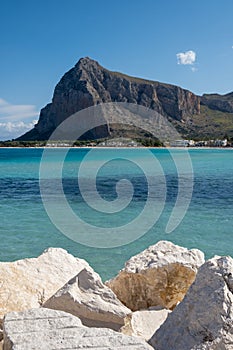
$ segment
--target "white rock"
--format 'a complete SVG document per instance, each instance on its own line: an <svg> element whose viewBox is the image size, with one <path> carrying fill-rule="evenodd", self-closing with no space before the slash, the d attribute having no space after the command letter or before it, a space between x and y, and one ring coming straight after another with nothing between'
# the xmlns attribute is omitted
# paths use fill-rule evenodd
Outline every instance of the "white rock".
<svg viewBox="0 0 233 350"><path fill-rule="evenodd" d="M121 301L125 305L134 311L142 309L148 309L149 307L159 305L164 308L172 309L182 300L191 284L192 284L195 278L197 270L204 262L204 254L200 251L196 249L189 250L186 248L180 247L168 241L161 241L127 261L124 269L120 271L116 277L106 283L114 292Z"/></svg>
<svg viewBox="0 0 233 350"><path fill-rule="evenodd" d="M214 257L206 262L199 270L195 281L189 290L185 298L168 317L164 323L151 339L150 342L156 350L166 350L170 349L175 350L233 350L233 287L232 283L233 279L233 259L229 257Z"/></svg>
<svg viewBox="0 0 233 350"><path fill-rule="evenodd" d="M80 318L84 325L94 327L105 327L117 330L124 325L124 318L132 312L120 302L110 288L107 287L103 284L99 275L93 271L83 269L78 275L73 278L53 296L45 302L44 307L68 312Z"/></svg>
<svg viewBox="0 0 233 350"><path fill-rule="evenodd" d="M5 313L12 311L19 311L39 307L43 302L49 298L70 279L84 268L86 268L92 271L91 268L85 260L75 258L64 250L59 248L50 248L45 251L37 258L25 259L13 262L0 262L0 318L2 318Z"/></svg>
<svg viewBox="0 0 233 350"><path fill-rule="evenodd" d="M70 314L61 311L57 311L49 309L42 308L20 312L13 312L6 315L4 322L4 350L64 350L81 349L104 350L118 349L121 350L147 350L152 349L147 343L134 337L127 336L106 328L90 328L83 326L78 318Z"/></svg>
<svg viewBox="0 0 233 350"><path fill-rule="evenodd" d="M144 310L134 312L126 317L125 322L125 326L122 327L121 330L122 333L127 335L139 337L145 340L149 340L152 336L164 322L171 311L166 309L156 310Z"/></svg>

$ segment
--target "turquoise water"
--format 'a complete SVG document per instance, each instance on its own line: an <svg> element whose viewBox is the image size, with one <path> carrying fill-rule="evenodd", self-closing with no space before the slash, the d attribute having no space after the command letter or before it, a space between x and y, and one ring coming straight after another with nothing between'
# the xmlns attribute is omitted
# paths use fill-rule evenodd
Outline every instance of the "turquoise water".
<svg viewBox="0 0 233 350"><path fill-rule="evenodd" d="M176 167L167 149L155 149L151 151L160 164L166 176L167 194L165 207L157 223L144 235L135 241L120 247L104 249L91 247L80 244L71 240L61 233L50 220L44 208L41 198L39 184L39 169L43 149L1 149L0 150L0 233L1 244L0 261L11 261L22 258L38 256L46 247L62 247L74 255L86 259L105 280L116 274L128 258L160 240L164 239L189 248L199 248L205 252L207 259L215 254L222 255L233 255L233 235L232 231L233 217L233 151L225 149L200 149L188 150L192 161L194 177L194 186L191 203L185 217L177 228L170 234L165 233L166 226L177 197L178 189L178 177ZM127 208L118 214L99 213L88 206L83 199L78 186L77 177L80 164L89 151L85 149L72 149L66 157L63 172L63 186L68 202L75 213L91 224L102 227L111 227L126 223L139 215L145 204L148 194L147 181L142 170L133 163L143 157L141 149L123 150L100 150L91 164L90 170L103 157L110 152L116 159L109 162L99 170L97 181L97 188L100 194L105 200L110 201L116 198L116 184L120 179L125 178L131 181L134 187L134 196ZM50 172L47 180L47 186L53 188L57 180L53 170L55 165L59 162L62 150L53 149L47 162ZM89 186L89 182L92 178L92 171L86 178L86 191L93 191ZM177 154L182 158L183 154L181 150L176 150ZM128 155L132 162L120 158ZM126 190L125 197L129 196Z"/></svg>

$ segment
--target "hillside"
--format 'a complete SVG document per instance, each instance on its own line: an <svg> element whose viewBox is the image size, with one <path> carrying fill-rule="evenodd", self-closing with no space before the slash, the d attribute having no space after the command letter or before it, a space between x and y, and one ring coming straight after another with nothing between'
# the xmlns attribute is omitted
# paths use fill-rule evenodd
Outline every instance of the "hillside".
<svg viewBox="0 0 233 350"><path fill-rule="evenodd" d="M224 136L226 134L233 138L233 92L224 96L215 94L210 95L206 94L201 97L189 91L177 86L128 76L124 74L110 71L101 66L98 62L87 57L79 60L77 64L63 76L55 88L52 101L41 110L39 120L37 124L32 130L21 136L18 140L47 140L51 134L59 124L71 115L87 107L107 102L127 102L141 105L151 109L159 113L168 119L184 137L195 138L216 138ZM117 125L106 125L94 129L83 136L83 139L94 139L118 136L121 135L127 137L141 137L145 138L149 136L142 131L136 129Z"/></svg>

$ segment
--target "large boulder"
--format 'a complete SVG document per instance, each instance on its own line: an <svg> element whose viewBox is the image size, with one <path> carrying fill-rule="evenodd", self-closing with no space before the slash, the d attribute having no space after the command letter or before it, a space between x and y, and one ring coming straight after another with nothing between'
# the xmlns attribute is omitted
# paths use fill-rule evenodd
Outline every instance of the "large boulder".
<svg viewBox="0 0 233 350"><path fill-rule="evenodd" d="M125 325L121 328L121 332L124 334L141 338L145 340L149 340L152 336L159 328L164 322L171 311L166 309L152 309L147 310L143 310L134 312L125 318Z"/></svg>
<svg viewBox="0 0 233 350"><path fill-rule="evenodd" d="M76 258L69 254L65 250L58 248L50 248L44 251L38 258L25 259L13 262L0 262L0 319L5 314L11 311L19 311L39 307L70 279L84 268L93 271L86 261Z"/></svg>
<svg viewBox="0 0 233 350"><path fill-rule="evenodd" d="M124 324L124 318L132 312L120 302L110 288L109 288L103 284L99 275L93 271L83 269L78 275L73 278L66 284L54 295L48 300L45 302L44 307L54 309L65 311L79 317L84 325L91 327L104 327L111 328L118 331Z"/></svg>
<svg viewBox="0 0 233 350"><path fill-rule="evenodd" d="M139 350L147 350L152 349L147 343L134 337L127 336L106 328L90 328L83 326L78 318L70 314L61 311L57 311L49 309L42 308L19 312L13 312L6 315L4 321L4 350L38 350L81 349L103 350L116 349L126 350L130 349Z"/></svg>
<svg viewBox="0 0 233 350"><path fill-rule="evenodd" d="M206 262L199 270L195 281L189 290L185 298L168 317L161 327L150 340L151 345L157 350L229 350L233 350L233 259L229 257L215 257Z"/></svg>
<svg viewBox="0 0 233 350"><path fill-rule="evenodd" d="M197 270L204 262L204 254L200 251L196 249L189 250L167 241L160 241L127 261L123 270L121 270L117 276L106 283L114 292L124 305L134 311L142 309L148 309L149 307L158 305L164 308L173 309L184 297L195 278Z"/></svg>

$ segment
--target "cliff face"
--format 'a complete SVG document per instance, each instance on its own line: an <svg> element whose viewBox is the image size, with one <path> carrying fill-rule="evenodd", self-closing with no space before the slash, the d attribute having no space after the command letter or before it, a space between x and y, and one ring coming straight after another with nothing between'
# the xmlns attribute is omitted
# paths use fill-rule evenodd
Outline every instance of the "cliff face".
<svg viewBox="0 0 233 350"><path fill-rule="evenodd" d="M213 110L217 110L223 112L229 113L233 113L233 92L232 92L225 95L213 94L204 94L201 98L201 104L206 106Z"/></svg>
<svg viewBox="0 0 233 350"><path fill-rule="evenodd" d="M118 73L109 71L101 66L95 61L88 58L82 58L72 69L65 74L57 85L54 92L52 102L41 110L38 124L30 131L18 139L23 140L46 140L57 126L64 120L79 110L101 103L108 102L127 102L141 105L152 109L171 119L182 122L191 115L200 113L200 98L191 92L183 89L177 86L131 77ZM110 132L108 126L104 126L91 131L86 137L91 138L97 138L109 136Z"/></svg>

